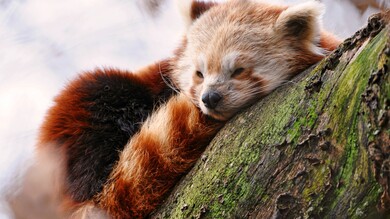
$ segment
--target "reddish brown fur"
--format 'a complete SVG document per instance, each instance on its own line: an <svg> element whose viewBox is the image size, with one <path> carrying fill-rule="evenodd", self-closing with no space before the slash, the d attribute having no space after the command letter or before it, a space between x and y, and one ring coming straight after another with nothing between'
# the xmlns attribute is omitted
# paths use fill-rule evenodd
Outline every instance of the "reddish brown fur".
<svg viewBox="0 0 390 219"><path fill-rule="evenodd" d="M320 46L328 51L332 51L334 50L340 45L341 41L341 40L334 36L333 34L326 31L322 31L321 33Z"/></svg>
<svg viewBox="0 0 390 219"><path fill-rule="evenodd" d="M200 2L194 1L193 3L192 1L191 11L191 15L190 15L192 20L194 20L196 19L200 16L206 11L213 6L217 4L216 3L210 2Z"/></svg>
<svg viewBox="0 0 390 219"><path fill-rule="evenodd" d="M82 118L86 118L89 116L89 112L84 109L82 100L86 94L84 93L80 93L78 89L84 81L89 81L91 83L95 83L95 75L104 72L100 69L96 69L95 71L82 74L77 79L72 81L65 89L65 91L55 98L56 105L49 110L46 116L45 121L41 127L39 139L38 147L43 146L65 136L77 135L81 133L83 128L90 125ZM165 60L146 67L137 72L123 71L115 69L107 69L103 71L108 75L117 75L139 83L143 85L156 95L162 91L167 86L162 78L162 75L168 75L171 67L169 60ZM68 142L68 146L74 142Z"/></svg>
<svg viewBox="0 0 390 219"><path fill-rule="evenodd" d="M42 124L40 132L38 147L44 146L64 136L79 135L83 127L90 126L82 119L88 117L89 112L85 110L81 105L84 102L79 101L84 98L85 93L80 93L78 89L83 82L88 81L91 83L95 83L95 75L104 72L101 69L97 69L92 72L87 72L81 75L75 80L74 80L64 89L65 91L55 98L56 105L51 108L46 115L45 122ZM157 94L163 90L166 86L166 85L161 76L170 73L170 64L168 60L164 60L164 61L150 65L137 72L123 71L115 69L108 69L104 71L106 75L119 75L128 79L139 83L150 89L153 94ZM161 75L155 73L161 71ZM61 114L67 114L63 118Z"/></svg>
<svg viewBox="0 0 390 219"><path fill-rule="evenodd" d="M212 122L204 116L188 98L183 95L180 95L169 100L166 105L155 113L145 124L140 131L131 141L127 146L121 157L117 167L111 177L109 182L97 200L99 206L115 218L135 218L144 217L150 213L156 206L160 204L167 193L177 181L194 163L198 159L204 148L219 129L221 127L221 123ZM159 136L161 130L165 130L163 136Z"/></svg>
<svg viewBox="0 0 390 219"><path fill-rule="evenodd" d="M194 104L191 99L182 94L171 99L145 122L138 133L132 137L120 156L119 160L102 192L94 198L93 203L85 202L81 206L96 205L115 218L136 218L145 217L159 205L180 177L188 171L199 157L206 146L224 123L208 119ZM40 143L47 143L64 136L79 135L82 128L89 125L82 120L90 113L85 111L76 100L81 99L84 94L77 91L78 84L86 80L92 83L94 79L91 74L86 74L71 83L67 88L67 92L57 97L56 101L61 108L55 107L50 110L46 121L43 126L40 139ZM165 61L147 67L134 74L130 72L114 70L108 70L107 74L120 74L145 86L154 94L159 94L166 86L163 79L156 72L171 76L171 63L173 67L182 57L187 45L187 38L184 38L183 43L176 52L176 56L169 61ZM298 51L302 51L300 56L286 56L286 62L290 62L295 74L322 59L322 55L316 55L297 40L292 40ZM248 7L240 17L241 20L260 19L271 26L286 7L270 6L259 15L257 9ZM267 82L262 77L253 75L253 69L247 68L237 78L237 87L242 89L247 85L241 81L250 81L251 85L259 87L266 86ZM320 46L329 51L333 50L340 42L328 32L321 32ZM193 2L190 16L193 20L198 18L204 12L214 5L215 3ZM193 80L196 85L201 84L202 80L194 75ZM187 91L194 98L196 90L190 87ZM265 43L264 52L275 45ZM245 107L255 101L257 97L247 100ZM213 73L218 73L221 69L209 69ZM258 96L265 96L265 92L259 92ZM220 68L220 62L216 61L218 65L214 68ZM210 57L217 57L219 52L215 50L216 55ZM61 118L61 113L69 115ZM73 142L68 142L65 146L73 144ZM177 78L172 78L178 85Z"/></svg>
<svg viewBox="0 0 390 219"><path fill-rule="evenodd" d="M65 168L65 172L70 171L76 171L69 168L68 163L69 159L84 159L75 157L80 156L73 153L75 146L86 133L101 130L99 125L91 122L91 118L95 117L88 108L94 104L94 100L85 100L92 97L90 97L91 90L86 89L88 83L92 85L97 84L98 76L103 74L107 77L111 77L115 76L118 80L131 81L149 90L152 95L160 95L166 87L162 76L169 76L170 68L170 60L165 60L146 67L135 73L113 69L108 69L104 70L98 69L92 72L88 72L84 73L70 83L59 96L55 98L55 104L48 112L40 130L39 141L37 145L38 153L42 152L46 148L56 147L65 159L60 168ZM64 209L71 209L80 205L79 201L74 200L73 195L68 193L69 185L65 183L60 189L59 193L64 197L62 204ZM95 133L102 136L107 135L107 133ZM93 147L87 150L94 150ZM111 150L115 151L115 148Z"/></svg>
<svg viewBox="0 0 390 219"><path fill-rule="evenodd" d="M164 60L162 61L148 66L134 73L131 77L133 77L132 80L134 80L145 86L143 87L149 88L153 94L158 95L165 87L166 89L166 84L164 80L163 81L163 76L170 76L171 68L171 60ZM158 74L155 73L160 73Z"/></svg>
<svg viewBox="0 0 390 219"><path fill-rule="evenodd" d="M294 67L296 71L295 70L294 75L308 68L309 66L314 64L318 62L324 58L324 56L316 54L314 54L311 52L307 50L307 48L302 47L300 48L303 52L304 51L301 56L295 57L286 57L286 60L291 59ZM319 43L320 47L324 49L329 52L334 50L338 47L341 42L341 41L332 34L325 31L321 31L321 37Z"/></svg>

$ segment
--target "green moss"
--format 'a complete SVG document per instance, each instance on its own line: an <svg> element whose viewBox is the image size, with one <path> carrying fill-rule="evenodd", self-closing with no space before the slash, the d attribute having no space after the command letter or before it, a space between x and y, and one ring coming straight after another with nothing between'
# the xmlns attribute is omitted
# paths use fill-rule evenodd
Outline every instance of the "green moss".
<svg viewBox="0 0 390 219"><path fill-rule="evenodd" d="M302 196L306 203L310 203L310 207L313 207L315 210L321 204L324 198L325 193L324 189L329 182L331 181L330 177L331 177L330 169L325 165L321 165L312 172L314 173L309 176L311 176L309 180L310 180L311 184L309 186L305 187L303 191Z"/></svg>
<svg viewBox="0 0 390 219"><path fill-rule="evenodd" d="M342 127L351 127L351 122L356 115L359 108L358 106L361 101L361 96L367 84L371 69L375 69L378 64L378 55L385 45L386 41L386 37L384 37L385 31L382 31L379 35L375 37L355 59L352 63L350 63L341 76L338 84L334 90L334 97L328 108L330 114L334 115L329 123L334 129L333 135L340 143L345 144L342 139L348 139L344 137L348 134L349 130Z"/></svg>
<svg viewBox="0 0 390 219"><path fill-rule="evenodd" d="M329 122L331 127L334 132L332 137L337 140L338 149L345 152L341 158L342 168L335 180L343 184L335 192L336 197L332 205L332 208L339 204L342 199L346 196L345 194L349 187L357 186L355 185L356 180L352 179L353 174L361 174L361 169L358 168L361 164L368 161L357 161L360 156L366 152L359 146L357 128L357 112L360 110L361 96L367 84L371 69L375 69L378 64L377 59L379 53L384 47L387 38L382 36L386 33L382 32L371 42L365 48L347 68L339 79L340 81L334 92L335 96L327 109L333 116ZM355 162L361 162L358 164Z"/></svg>
<svg viewBox="0 0 390 219"><path fill-rule="evenodd" d="M368 156L367 151L361 150L360 156L358 158L355 171L353 175L353 179L350 186L356 187L363 188L367 189L366 193L362 200L356 201L351 200L350 206L348 210L348 213L351 218L363 218L362 212L364 214L368 213L370 209L374 207L377 202L381 192L379 185L374 178L370 173L369 160ZM362 184L370 185L363 187ZM358 194L353 194L356 195Z"/></svg>
<svg viewBox="0 0 390 219"><path fill-rule="evenodd" d="M332 116L329 122L334 135L331 137L337 140L337 148L344 152L341 158L342 168L334 183L340 183L340 187L336 189L334 193L337 197L331 205L332 209L339 204L341 199L345 198L345 192L350 188L357 185L361 178L371 181L365 185L369 188L373 187L377 188L376 182L368 177L368 172L363 172L369 170L367 153L364 148L360 148L359 135L357 132L357 114L361 100L361 96L367 84L368 79L370 75L370 69L374 69L378 65L377 56L385 44L386 38L383 31L357 56L355 60L346 67L342 62L334 72L344 72L338 77L334 77L334 81L328 81L321 89L318 93L314 95L306 112L306 116L300 117L294 124L289 134L292 138L300 136L300 131L303 126L314 129L317 125L318 113L325 112ZM305 188L302 195L304 200L316 209L324 200L323 191L325 183L330 181L323 173L327 166L334 166L334 161L325 158L324 164L314 169L309 180L311 184ZM378 190L374 188L364 199L374 199L378 198ZM355 213L358 208L364 210L360 203L355 203L352 208ZM334 95L335 97L330 98L333 102L327 103L329 95ZM338 128L343 126L343 129ZM359 181L356 177L359 176Z"/></svg>
<svg viewBox="0 0 390 219"><path fill-rule="evenodd" d="M351 218L376 218L374 217L362 217L361 215L357 214L358 209L360 209L366 216L369 213L373 212L377 212L376 204L382 192L382 190L380 187L380 185L373 181L371 183L372 187L368 188L368 191L366 195L362 201L358 203L357 202L355 208L351 208Z"/></svg>
<svg viewBox="0 0 390 219"><path fill-rule="evenodd" d="M318 125L317 121L320 115L324 113L324 107L328 104L329 96L332 94L334 86L338 83L337 78L332 75L326 76L320 74L334 74L333 72L329 72L321 73L323 68L325 67L325 63L327 63L328 59L325 59L311 72L308 78L314 78L327 77L326 83L321 85L321 89L317 92L306 92L302 95L302 99L307 99L307 102L303 101L307 105L300 105L294 116L297 118L292 127L288 129L288 139L294 144L298 143L299 139L302 135L302 130L314 130ZM348 63L341 61L337 66L334 72L342 72ZM306 80L305 87L311 83L311 80Z"/></svg>
<svg viewBox="0 0 390 219"><path fill-rule="evenodd" d="M186 178L176 199L175 207L169 214L169 218L189 218L198 216L205 205L207 209L203 216L207 218L232 218L241 206L254 202L267 204L273 200L275 194L269 194L266 186L271 175L278 165L278 150L270 146L283 142L285 138L293 144L283 149L285 158L294 156L296 150L295 146L305 129L309 129L315 134L319 119L323 116L327 117L332 133L328 138L333 142L337 155L327 157L325 151L322 156L323 163L307 170L309 174L308 184L303 189L302 198L304 207L314 207L317 214L323 210L325 188L328 183L334 184L341 182L339 187L334 188L332 203L327 203L331 207L325 211L332 211L340 203L350 198L348 191L353 187L374 188L368 191L362 199L370 203L378 197L378 186L367 171L369 163L366 151L360 144L357 120L361 95L367 83L371 68L378 65L377 55L384 46L386 38L382 32L363 49L351 64L341 62L334 71L326 72L326 81L318 92L307 92L304 88L309 80L276 91L229 123L215 138L220 140L211 144L205 153L207 158L199 161L190 174L191 179ZM349 216L358 215L367 209L363 203L350 203ZM251 178L260 162L262 162L269 175L259 176L255 179ZM309 78L320 73L325 62L323 62L305 78ZM331 176L329 168L342 166L342 171L336 176ZM295 185L290 180L286 180L283 185L283 190L287 191ZM358 181L358 177L364 178L364 182ZM340 158L332 161L330 157L335 158ZM188 205L188 209L181 208ZM242 130L250 130L249 133Z"/></svg>
<svg viewBox="0 0 390 219"><path fill-rule="evenodd" d="M271 197L263 193L264 189L260 183L253 185L245 173L250 168L250 164L254 164L258 163L264 150L263 145L272 145L283 141L283 132L285 126L297 109L297 105L291 108L291 103L297 103L304 92L303 87L293 87L289 86L289 96L282 96L282 92L276 92L268 99L269 107L257 106L257 109L250 109L244 115L240 116L241 121L238 122L252 126L245 129L251 129L251 133L240 133L240 127L227 125L224 130L220 132L218 136L222 137L222 141L212 143L205 155L212 153L214 155L205 161L199 161L194 170L201 168L208 170L197 174L191 179L192 184L185 187L177 199L177 206L170 215L172 218L189 217L197 215L201 206L208 206L208 210L206 216L212 218L225 218L230 215L234 214L236 204L243 202L255 194L257 198L266 201ZM277 159L271 159L269 165L277 165ZM188 205L188 210L182 211L180 206ZM276 153L276 149L272 147L268 153ZM261 112L253 116L252 111ZM248 121L254 121L249 124ZM232 136L231 133L237 133ZM221 168L226 166L230 168Z"/></svg>

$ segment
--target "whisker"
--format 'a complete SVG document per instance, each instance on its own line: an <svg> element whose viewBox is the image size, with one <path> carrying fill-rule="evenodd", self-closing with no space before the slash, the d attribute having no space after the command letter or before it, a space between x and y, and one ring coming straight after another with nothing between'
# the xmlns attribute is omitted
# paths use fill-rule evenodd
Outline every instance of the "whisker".
<svg viewBox="0 0 390 219"><path fill-rule="evenodd" d="M162 78L164 83L175 92L177 93L181 93L180 92L176 87L171 80L169 80L163 75L161 67L161 63L158 63L159 71L159 73L161 77Z"/></svg>
<svg viewBox="0 0 390 219"><path fill-rule="evenodd" d="M284 85L290 83L294 85L298 85L300 84L291 80L283 80L281 84L282 85Z"/></svg>

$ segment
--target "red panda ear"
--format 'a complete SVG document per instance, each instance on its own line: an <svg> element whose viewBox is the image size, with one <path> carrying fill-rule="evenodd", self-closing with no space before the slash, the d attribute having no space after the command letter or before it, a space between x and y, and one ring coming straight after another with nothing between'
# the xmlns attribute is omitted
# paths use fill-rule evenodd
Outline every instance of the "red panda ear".
<svg viewBox="0 0 390 219"><path fill-rule="evenodd" d="M205 12L212 7L218 3L213 2L209 2L193 0L177 0L176 2L183 17L187 26L189 26L198 18Z"/></svg>
<svg viewBox="0 0 390 219"><path fill-rule="evenodd" d="M308 2L289 7L280 14L275 24L275 30L282 36L295 38L299 40L308 40L314 42L318 42L320 37L321 21L321 17L324 11L324 7L321 3L314 1L310 1Z"/></svg>

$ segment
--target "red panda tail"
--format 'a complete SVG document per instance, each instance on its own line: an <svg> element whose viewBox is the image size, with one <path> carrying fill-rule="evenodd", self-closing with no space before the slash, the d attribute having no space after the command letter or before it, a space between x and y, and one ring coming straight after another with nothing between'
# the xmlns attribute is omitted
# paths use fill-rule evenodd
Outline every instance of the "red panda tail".
<svg viewBox="0 0 390 219"><path fill-rule="evenodd" d="M194 163L200 156L204 149L222 125L221 123L213 121L205 117L189 98L181 94L179 96L172 98L146 121L142 127L139 133L134 136L125 148L116 167L111 176L108 183L104 188L97 201L100 207L116 218L124 218L145 217L161 203L163 199L178 180Z"/></svg>
<svg viewBox="0 0 390 219"><path fill-rule="evenodd" d="M164 102L173 94L173 90L165 84L163 77L170 78L170 60L165 60L149 66L136 72L122 71L114 69L99 69L89 72L85 72L69 83L67 87L56 97L54 106L48 112L44 122L41 127L37 148L38 152L47 148L58 149L63 160L61 167L64 169L64 192L69 199L65 202L68 207L90 200L101 191L113 167L119 158L119 154L128 141L139 129L142 123L160 104Z"/></svg>

